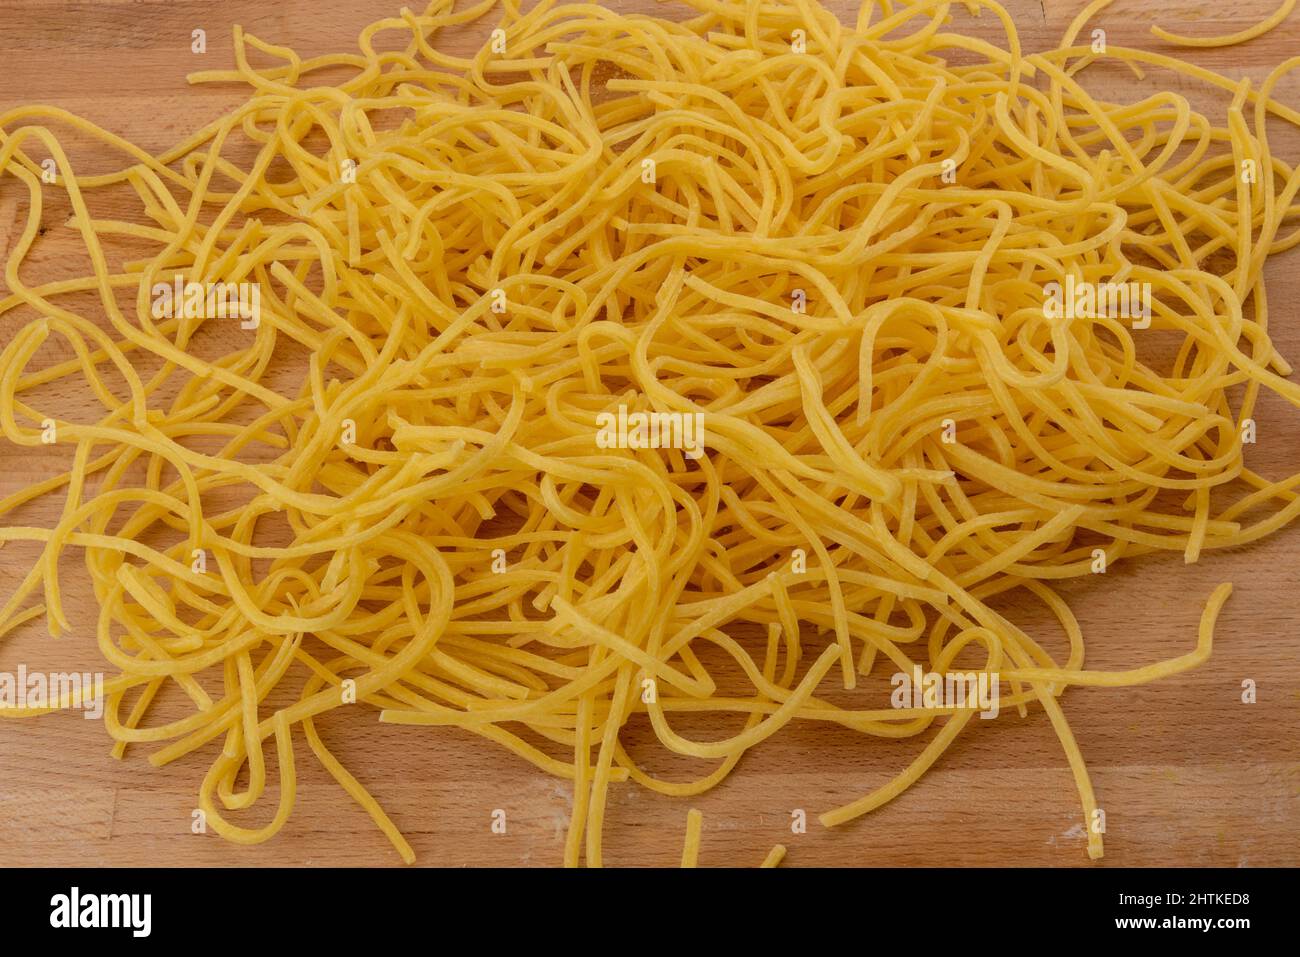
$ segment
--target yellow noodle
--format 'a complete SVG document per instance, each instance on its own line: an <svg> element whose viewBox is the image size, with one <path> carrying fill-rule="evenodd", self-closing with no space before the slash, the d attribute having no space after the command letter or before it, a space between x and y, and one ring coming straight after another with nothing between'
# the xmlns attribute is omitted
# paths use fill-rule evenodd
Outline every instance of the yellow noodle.
<svg viewBox="0 0 1300 957"><path fill-rule="evenodd" d="M1282 5L1270 16L1246 29L1232 34L1207 37L1196 37L1169 32L1156 25L1152 25L1151 30L1152 34L1163 40L1183 46L1198 47L1215 47L1226 46L1248 41L1260 36L1276 27L1288 17L1295 8L1297 0L1283 0Z"/></svg>
<svg viewBox="0 0 1300 957"><path fill-rule="evenodd" d="M681 868L697 868L699 854L702 824L702 813L697 809L691 809L688 813L685 840L681 860Z"/></svg>
<svg viewBox="0 0 1300 957"><path fill-rule="evenodd" d="M784 845L776 844L769 852L764 859L760 866L762 868L777 868L786 856L787 850Z"/></svg>

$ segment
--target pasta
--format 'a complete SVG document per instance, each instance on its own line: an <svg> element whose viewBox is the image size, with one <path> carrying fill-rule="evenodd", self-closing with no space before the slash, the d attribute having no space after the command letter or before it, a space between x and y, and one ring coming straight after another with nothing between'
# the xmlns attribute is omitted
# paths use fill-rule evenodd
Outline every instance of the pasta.
<svg viewBox="0 0 1300 957"><path fill-rule="evenodd" d="M765 869L778 867L785 857L787 850L784 845L776 844L771 850L765 858L760 867Z"/></svg>
<svg viewBox="0 0 1300 957"><path fill-rule="evenodd" d="M366 27L357 53L308 58L235 29L236 68L193 75L192 83L246 83L249 100L157 157L59 108L28 106L0 115L0 185L26 189L27 222L10 242L0 314L24 317L0 356L0 430L13 447L68 446L69 471L0 500L0 517L42 498L63 503L52 527L0 525L0 542L40 542L43 556L0 607L0 634L41 617L53 637L70 629L57 561L80 549L93 583L114 757L146 744L153 766L216 752L197 792L208 825L235 844L263 843L285 827L295 804L297 735L410 864L416 855L377 800L324 746L315 721L337 709L369 705L390 725L464 728L575 787L563 862L599 866L610 788L627 784L688 798L722 782L750 750L795 721L829 722L866 735L919 741L913 763L888 784L819 817L836 827L902 795L969 729L979 703L841 706L829 697L874 675L966 672L990 681L1003 709L1045 711L1069 759L1094 859L1104 853L1093 786L1059 700L1070 685L1121 687L1169 677L1206 661L1228 583L1209 597L1193 651L1118 672L1085 669L1083 632L1054 584L1159 550L1186 558L1272 535L1300 513L1300 474L1273 482L1245 466L1245 440L1262 389L1300 405L1300 390L1269 337L1264 261L1300 242L1300 173L1269 149L1267 120L1300 121L1273 91L1300 59L1284 62L1257 88L1155 53L1074 42L1109 0L1087 6L1054 50L1026 54L1004 8L980 1L1006 31L1001 46L950 29L950 3L864 4L851 27L812 0L692 0L684 23L581 4L437 1ZM1080 73L1103 58L1185 73L1231 94L1222 126L1170 91L1122 105L1091 97ZM41 228L49 157L93 273L29 286L21 269ZM663 780L632 759L623 734L642 715L663 749L701 762L694 780ZM1013 591L1041 600L1058 620L1069 652L1061 659L990 603ZM51 126L88 134L125 165L111 173L78 174ZM493 34L473 57L440 51L438 32L493 16ZM132 190L140 221L101 218L90 201L106 188ZM1125 293L1126 316L1079 308L1078 290ZM67 421L47 404L53 386L98 411ZM705 713L719 732L707 741L683 734L681 718ZM701 816L690 811L682 866L698 862ZM72 693L44 707L0 710L23 717L83 703ZM164 698L185 703L184 717L151 720ZM148 258L117 262L126 242L157 247ZM1178 347L1161 360L1154 333ZM213 315L233 289L238 308Z"/></svg>
<svg viewBox="0 0 1300 957"><path fill-rule="evenodd" d="M688 812L686 834L681 863L682 868L696 868L698 864L702 825L702 814L697 808Z"/></svg>
<svg viewBox="0 0 1300 957"><path fill-rule="evenodd" d="M1283 0L1281 6L1269 17L1247 29L1233 34L1209 37L1194 37L1168 32L1156 25L1152 25L1151 32L1162 40L1184 46L1203 47L1215 47L1231 45L1251 40L1273 29L1286 19L1293 11L1296 5L1296 0Z"/></svg>

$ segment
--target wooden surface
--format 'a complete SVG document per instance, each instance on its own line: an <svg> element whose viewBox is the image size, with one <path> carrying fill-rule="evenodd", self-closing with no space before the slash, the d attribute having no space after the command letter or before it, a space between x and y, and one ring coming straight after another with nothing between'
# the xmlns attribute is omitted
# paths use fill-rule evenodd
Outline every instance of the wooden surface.
<svg viewBox="0 0 1300 957"><path fill-rule="evenodd" d="M1123 669L1190 650L1202 603L1216 582L1235 581L1211 662L1193 673L1136 689L1073 689L1063 700L1107 816L1105 865L1300 865L1300 529L1292 528L1257 546L1209 555L1187 568L1179 556L1140 559L1062 588L1085 629L1090 667ZM675 864L689 805L705 813L701 864L755 865L775 842L788 844L790 865L1086 865L1081 814L1066 762L1044 715L974 723L923 782L882 810L830 832L814 816L874 788L907 764L923 742L887 742L817 725L791 727L749 754L727 782L691 803L660 797L630 785L614 789L606 827L607 864ZM275 840L252 849L189 832L202 758L154 770L137 747L116 763L102 725L67 712L33 721L0 721L0 865L389 865L398 861L385 839L298 743L300 795L292 820ZM229 66L231 23L307 55L351 49L362 25L398 11L399 0L219 0L212 2L5 0L0 13L0 109L42 101L75 111L157 152L243 98L236 87L187 87L188 71ZM426 865L553 865L560 862L572 791L500 749L458 730L380 726L373 711L346 708L319 723L336 755L374 791ZM1175 52L1149 35L1150 23L1191 33L1227 33L1256 21L1275 7L1275 0L1119 2L1100 19L1111 43ZM93 639L94 606L78 554L61 565L75 630L57 641L30 625L0 641L0 671L94 669L101 663ZM1270 67L1300 51L1300 16L1244 47L1186 52L1184 56L1229 75L1262 78ZM1254 469L1275 478L1300 470L1300 414L1269 395L1261 404L1259 442L1247 458ZM1267 263L1272 332L1284 355L1300 360L1300 250ZM1107 98L1130 101L1160 87L1176 90L1218 118L1225 98L1181 77L1153 70L1143 84L1111 64L1089 72L1088 88ZM1008 4L1027 51L1053 46L1084 0L1014 0ZM82 257L52 212L25 274L29 281L85 273ZM0 442L0 497L63 469L60 453L26 454ZM628 732L633 755L677 778L700 767L665 757L641 723ZM36 560L36 547L12 544L0 549L0 601ZM26 207L11 178L0 180L0 253ZM1053 649L1061 647L1043 611L1027 603L1007 606L1010 614ZM1269 129L1273 150L1293 163L1300 158L1300 135L1278 123ZM958 22L992 41L1001 36L994 17L972 21L954 3ZM57 505L50 501L4 523L47 524ZM636 0L606 6L681 16L681 8ZM1279 86L1280 98L1300 107L1300 73ZM190 54L190 33L199 26L208 31L208 54ZM1 344L31 315L0 317ZM791 834L791 811L808 811L808 833ZM94 150L72 153L81 171L97 168ZM1258 703L1240 703L1242 681L1258 684ZM494 809L507 811L507 834L491 833ZM483 38L470 31L456 42L466 50ZM848 19L850 4L831 3Z"/></svg>

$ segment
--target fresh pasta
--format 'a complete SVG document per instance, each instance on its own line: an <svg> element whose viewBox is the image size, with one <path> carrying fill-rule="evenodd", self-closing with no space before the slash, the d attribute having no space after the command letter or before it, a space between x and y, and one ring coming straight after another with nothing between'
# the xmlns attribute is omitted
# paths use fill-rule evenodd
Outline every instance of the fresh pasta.
<svg viewBox="0 0 1300 957"><path fill-rule="evenodd" d="M0 500L0 520L37 499L62 502L49 527L0 524L0 542L39 542L43 555L0 608L0 636L39 617L54 637L69 630L58 559L80 550L92 581L114 757L144 745L154 766L215 753L197 788L209 826L233 843L258 844L282 830L294 810L298 738L410 863L415 853L366 786L325 748L315 721L341 708L365 707L416 736L446 725L472 732L575 788L563 863L599 866L610 789L626 785L691 798L730 776L746 753L793 722L827 722L913 748L913 762L888 784L819 817L833 828L899 797L971 728L979 703L831 702L872 675L967 672L992 684L1004 710L1044 710L1069 759L1094 859L1103 853L1092 783L1060 702L1070 685L1121 687L1166 678L1206 661L1229 584L1209 595L1196 643L1184 656L1119 671L1087 670L1082 630L1054 585L1159 550L1189 561L1275 533L1300 513L1300 473L1275 482L1247 468L1243 438L1264 388L1300 405L1300 390L1269 337L1264 261L1300 242L1300 173L1269 149L1267 120L1300 121L1273 91L1300 58L1286 61L1256 87L1147 51L1075 43L1108 0L1084 8L1056 49L1027 53L998 3L965 3L1002 24L1002 45L960 33L949 2L865 3L850 25L812 0L693 0L683 22L580 4L436 1L367 26L354 53L307 58L234 28L235 69L199 72L192 83L245 83L248 101L157 157L65 110L30 105L0 115L0 186L26 192L26 222L10 242L0 317L21 316L0 357L0 430L13 450L54 442L71 450L69 470ZM1083 71L1097 59L1180 73L1225 91L1227 119L1216 123L1171 91L1121 105L1088 94ZM49 189L64 194L92 273L31 286L23 277ZM629 755L623 733L641 715L662 748L700 763L689 781L657 778ZM1014 591L1041 601L1059 622L1068 652L1061 659L990 603ZM121 168L80 174L54 132L60 126L94 138ZM439 50L439 32L488 18L492 34L472 57ZM108 188L132 191L137 219L103 218L91 201ZM62 419L46 394L54 384L96 412ZM698 863L702 817L689 811L682 866ZM718 733L701 741L681 731L684 716L709 714ZM76 693L41 707L0 710L8 718L79 705ZM162 696L185 703L184 717L154 719ZM149 257L118 262L125 243L149 244ZM1153 334L1177 347L1160 359Z"/></svg>
<svg viewBox="0 0 1300 957"><path fill-rule="evenodd" d="M1296 0L1284 0L1278 9L1266 19L1244 30L1227 35L1200 37L1172 33L1163 29L1157 25L1153 25L1151 29L1152 34L1165 41L1184 46L1201 47L1215 47L1231 45L1248 41L1264 34L1279 25L1294 11Z"/></svg>

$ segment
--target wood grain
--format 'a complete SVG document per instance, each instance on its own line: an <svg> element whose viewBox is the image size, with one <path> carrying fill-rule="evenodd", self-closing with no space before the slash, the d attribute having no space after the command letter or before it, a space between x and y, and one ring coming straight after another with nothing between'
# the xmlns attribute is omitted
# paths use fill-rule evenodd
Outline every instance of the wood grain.
<svg viewBox="0 0 1300 957"><path fill-rule="evenodd" d="M1218 581L1236 582L1211 662L1195 672L1137 689L1070 691L1064 702L1108 817L1106 865L1300 865L1300 532L1294 527L1257 546L1212 554L1190 567L1177 556L1136 560L1062 588L1085 629L1091 667L1127 667L1180 654L1192 646L1202 601ZM795 726L754 750L724 784L692 802L705 812L701 864L757 864L775 842L789 845L788 865L1086 865L1077 797L1061 751L1043 714L975 723L928 776L901 799L849 826L828 832L812 820L805 835L790 833L791 809L806 808L809 817L876 787L912 759L922 742L892 743L819 727ZM367 818L298 745L300 796L294 817L276 840L243 849L189 830L202 759L153 770L138 747L117 763L101 726L72 713L28 721L0 721L0 865L389 865L398 859ZM0 110L40 101L83 115L158 152L244 98L236 87L186 87L187 72L229 65L231 23L307 55L351 49L362 25L397 11L398 0L221 0L217 2L6 0L0 22ZM327 742L389 810L425 865L554 865L560 861L573 790L464 731L380 726L373 712L354 708L319 722ZM613 790L606 837L607 863L671 865L678 859L688 804L626 785ZM1149 25L1202 34L1236 31L1272 11L1275 0L1223 4L1121 0L1100 18L1111 43L1175 52L1148 35ZM31 625L0 641L0 668L94 669L100 660L93 639L94 605L79 555L62 563L74 632L55 641ZM1300 17L1244 47L1182 54L1230 76L1261 78L1300 46ZM1263 400L1252 468L1278 478L1300 468L1300 415L1271 396ZM1272 331L1284 355L1300 358L1300 258L1294 250L1267 264ZM1162 87L1176 90L1213 115L1221 115L1225 97L1181 76L1155 71L1141 84L1119 67L1102 65L1089 73L1090 90L1126 102ZM28 282L84 273L84 257L54 207L25 272ZM1053 46L1083 0L1016 0L1007 4L1028 51ZM0 443L0 497L64 468L62 450L31 454ZM636 759L678 778L700 767L664 754L636 721L626 737ZM9 595L36 558L36 548L12 543L0 550L0 597ZM0 254L6 249L27 202L11 179L0 180ZM1052 649L1060 646L1042 608L1013 603L1007 610ZM77 168L92 171L117 162L72 137ZM1275 153L1300 159L1300 136L1279 124L1270 129ZM954 4L961 26L996 43L1002 30L993 16L971 20ZM58 506L49 501L5 522L46 525ZM681 16L681 8L629 0L606 6ZM199 26L208 31L208 54L190 54L190 33ZM0 343L7 341L29 314L0 317ZM461 53L478 45L483 34L468 29L453 39ZM1295 74L1278 87L1281 99L1300 105ZM1242 680L1258 682L1258 704L1240 703ZM508 833L491 834L490 814L507 811ZM848 20L850 4L832 4Z"/></svg>

